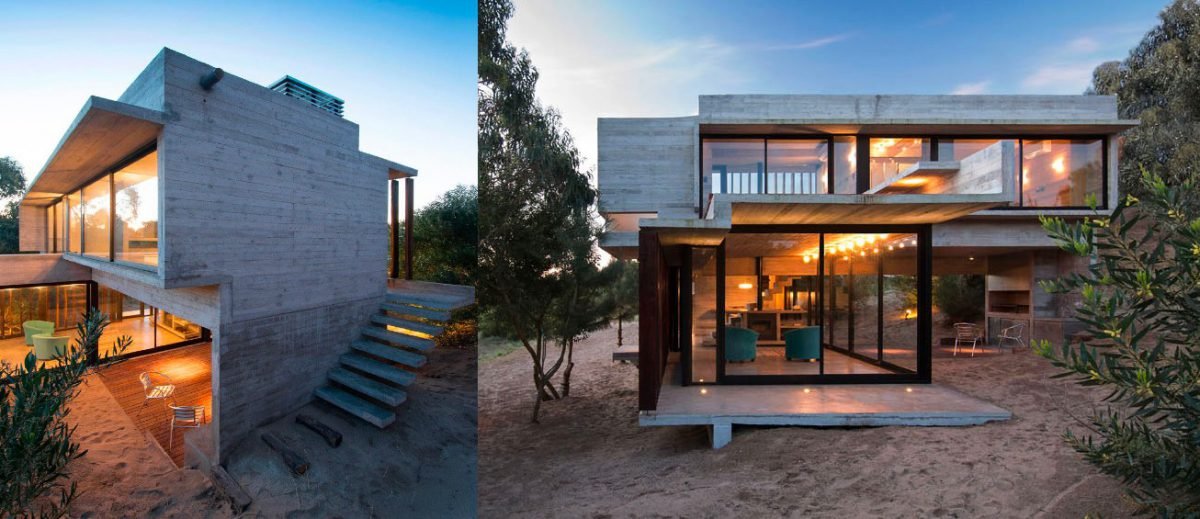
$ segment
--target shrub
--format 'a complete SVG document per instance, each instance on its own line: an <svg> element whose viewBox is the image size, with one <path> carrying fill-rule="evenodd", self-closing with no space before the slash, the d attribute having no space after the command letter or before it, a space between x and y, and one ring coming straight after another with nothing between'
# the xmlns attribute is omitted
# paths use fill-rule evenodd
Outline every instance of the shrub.
<svg viewBox="0 0 1200 519"><path fill-rule="evenodd" d="M75 427L67 424L65 419L69 412L67 404L78 392L78 387L93 364L88 361L90 352L98 352L98 339L108 323L107 316L93 308L77 326L77 337L56 367L38 367L36 357L31 352L19 366L0 361L0 515L7 517L64 517L79 491L74 483L66 483L68 463L86 454L72 438ZM129 337L119 337L111 355L118 355L124 351L133 340Z"/></svg>
<svg viewBox="0 0 1200 519"><path fill-rule="evenodd" d="M1083 300L1076 315L1093 339L1076 344L1064 343L1057 350L1046 341L1036 341L1034 350L1083 385L1107 388L1106 405L1091 417L1091 433L1080 437L1069 431L1064 434L1068 443L1104 472L1124 480L1134 501L1160 516L1200 514L1200 332L1200 214L1195 182L1189 179L1178 186L1168 186L1160 177L1143 172L1143 201L1128 197L1110 218L1096 217L1069 224L1058 218L1042 218L1044 228L1065 252L1095 259L1087 271L1042 284L1048 292L1079 290Z"/></svg>
<svg viewBox="0 0 1200 519"><path fill-rule="evenodd" d="M942 275L934 279L932 297L933 303L940 311L945 323L976 322L982 319L984 314L984 282L982 276L974 275Z"/></svg>

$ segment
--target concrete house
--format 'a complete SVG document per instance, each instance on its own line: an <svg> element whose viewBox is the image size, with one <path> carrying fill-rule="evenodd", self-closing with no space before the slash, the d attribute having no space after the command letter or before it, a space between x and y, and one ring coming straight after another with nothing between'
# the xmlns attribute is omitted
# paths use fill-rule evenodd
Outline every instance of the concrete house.
<svg viewBox="0 0 1200 519"><path fill-rule="evenodd" d="M12 337L28 319L53 322L59 335L73 336L73 326L86 306L98 307L113 318L102 349L117 335L133 335L135 355L181 346L199 351L159 370L169 378L193 374L202 385L210 423L200 431L186 435L189 447L214 462L256 427L320 397L382 428L390 424L415 374L449 310L473 298L471 291L404 281L397 254L389 266L389 240L411 261L411 231L406 246L399 243L400 183L405 183L410 224L415 169L360 151L358 125L342 117L343 101L289 76L266 88L166 48L161 51L117 100L89 97L20 203L20 247L25 254L0 257L0 339ZM19 339L0 340L0 352L22 358L30 350ZM137 420L170 420L160 407L151 417ZM141 404L142 388L131 378L134 396ZM389 204L395 233L388 237Z"/></svg>
<svg viewBox="0 0 1200 519"><path fill-rule="evenodd" d="M776 423L804 422L738 421L735 405L689 414L674 396L679 388L700 387L689 395L735 394L726 385L929 384L934 343L954 335L954 329L935 321L931 290L934 276L969 273L985 277L984 319L976 325L990 344L1020 345L1035 339L1061 340L1079 331L1072 318L1073 296L1044 293L1037 283L1087 265L1057 250L1041 228L1036 215L1085 216L1093 200L1104 214L1117 204L1119 133L1138 122L1119 119L1114 96L719 95L699 97L698 116L664 118L601 118L598 122L598 205L610 228L600 245L616 257L640 261L639 408L643 425L701 423Z"/></svg>

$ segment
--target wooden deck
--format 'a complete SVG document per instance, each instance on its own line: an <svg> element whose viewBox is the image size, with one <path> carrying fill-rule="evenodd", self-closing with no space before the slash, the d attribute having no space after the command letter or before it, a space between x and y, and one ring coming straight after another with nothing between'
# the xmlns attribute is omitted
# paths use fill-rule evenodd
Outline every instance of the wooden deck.
<svg viewBox="0 0 1200 519"><path fill-rule="evenodd" d="M125 412L140 430L150 433L178 466L182 465L184 456L183 436L189 429L175 429L174 447L170 447L170 413L166 403L159 401L145 402L143 390L138 378L140 373L146 371L157 371L169 377L176 387L173 404L178 405L201 405L205 407L206 420L211 421L212 403L211 378L211 343L204 343L122 361L101 370L99 374L104 384Z"/></svg>

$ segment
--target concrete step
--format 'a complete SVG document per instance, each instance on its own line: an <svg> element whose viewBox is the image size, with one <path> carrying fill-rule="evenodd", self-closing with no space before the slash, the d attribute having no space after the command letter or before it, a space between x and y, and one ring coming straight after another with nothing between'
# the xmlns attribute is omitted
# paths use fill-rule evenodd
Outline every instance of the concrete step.
<svg viewBox="0 0 1200 519"><path fill-rule="evenodd" d="M382 303L380 308L385 311L394 313L403 316L409 316L444 322L450 319L450 311L418 307L406 304Z"/></svg>
<svg viewBox="0 0 1200 519"><path fill-rule="evenodd" d="M437 335L441 333L443 329L441 326L412 320L396 318L379 314L371 315L371 321L377 324L396 327L427 334L432 335Z"/></svg>
<svg viewBox="0 0 1200 519"><path fill-rule="evenodd" d="M444 295L429 293L399 292L387 292L386 299L389 303L418 305L424 307L443 310L451 310L469 305L472 302L459 296Z"/></svg>
<svg viewBox="0 0 1200 519"><path fill-rule="evenodd" d="M344 366L357 370L398 385L405 386L410 385L415 379L415 373L385 363L366 356L348 352L340 357L340 363Z"/></svg>
<svg viewBox="0 0 1200 519"><path fill-rule="evenodd" d="M336 367L328 373L329 379L353 391L393 407L398 406L406 400L406 392L398 388L383 383L343 368Z"/></svg>
<svg viewBox="0 0 1200 519"><path fill-rule="evenodd" d="M422 367L426 364L427 360L425 356L374 341L360 339L352 342L351 345L352 349L378 357L394 362L416 368Z"/></svg>
<svg viewBox="0 0 1200 519"><path fill-rule="evenodd" d="M362 335L374 339L422 351L427 351L432 349L435 345L434 341L430 339L421 338L397 332L392 332L382 328L372 327L364 327L361 331Z"/></svg>
<svg viewBox="0 0 1200 519"><path fill-rule="evenodd" d="M344 390L327 385L317 388L314 392L315 396L347 412L364 420L381 429L385 428L394 422L396 417L394 412L358 397Z"/></svg>

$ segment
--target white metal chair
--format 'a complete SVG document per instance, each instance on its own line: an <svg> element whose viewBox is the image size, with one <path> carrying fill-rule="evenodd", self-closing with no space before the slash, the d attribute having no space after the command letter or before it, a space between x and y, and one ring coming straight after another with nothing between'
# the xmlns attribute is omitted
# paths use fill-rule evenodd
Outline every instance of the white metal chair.
<svg viewBox="0 0 1200 519"><path fill-rule="evenodd" d="M180 406L170 405L172 412L172 416L170 428L170 432L169 449L173 448L174 430L177 428L198 428L205 424L205 408L202 406Z"/></svg>
<svg viewBox="0 0 1200 519"><path fill-rule="evenodd" d="M145 398L143 404L143 409L151 400L160 400L165 401L174 396L176 388L169 377L159 372L143 372L139 374L139 379L143 387ZM154 378L158 378L166 383L159 383L155 382ZM151 375L155 376L153 379Z"/></svg>
<svg viewBox="0 0 1200 519"><path fill-rule="evenodd" d="M1024 323L1017 323L1003 329L999 336L999 346L1003 347L1007 341L1011 343L1014 342L1023 349L1025 348L1025 343L1023 339L1023 332L1025 325Z"/></svg>
<svg viewBox="0 0 1200 519"><path fill-rule="evenodd" d="M969 343L972 347L971 356L974 356L976 347L981 339L978 329L978 326L972 323L954 323L955 333L955 342L953 355L956 356L959 350L960 345Z"/></svg>

